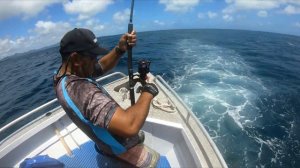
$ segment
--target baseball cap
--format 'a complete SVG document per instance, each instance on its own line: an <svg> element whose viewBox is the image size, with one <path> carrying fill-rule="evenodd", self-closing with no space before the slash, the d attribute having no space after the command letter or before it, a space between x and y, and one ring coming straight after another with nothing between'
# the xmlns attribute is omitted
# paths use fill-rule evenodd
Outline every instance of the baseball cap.
<svg viewBox="0 0 300 168"><path fill-rule="evenodd" d="M96 36L94 34L91 30L82 28L74 28L74 29L66 33L63 37L60 42L60 52L63 57L72 52L76 52L88 54L90 56L94 56L96 57L100 55L104 55L108 53L108 50L102 48L98 45Z"/></svg>

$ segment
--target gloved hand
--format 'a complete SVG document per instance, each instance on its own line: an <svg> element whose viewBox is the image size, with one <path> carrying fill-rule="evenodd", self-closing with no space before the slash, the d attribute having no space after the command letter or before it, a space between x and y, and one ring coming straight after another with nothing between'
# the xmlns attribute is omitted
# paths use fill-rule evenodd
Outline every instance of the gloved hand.
<svg viewBox="0 0 300 168"><path fill-rule="evenodd" d="M143 92L147 92L153 95L154 98L157 94L158 95L159 92L158 89L154 83L146 83L143 87L142 85L141 91Z"/></svg>

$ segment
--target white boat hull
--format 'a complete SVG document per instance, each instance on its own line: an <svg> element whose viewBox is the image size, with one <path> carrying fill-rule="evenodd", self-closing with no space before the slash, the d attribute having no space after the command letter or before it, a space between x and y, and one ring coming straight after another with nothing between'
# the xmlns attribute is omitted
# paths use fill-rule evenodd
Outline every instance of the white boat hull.
<svg viewBox="0 0 300 168"><path fill-rule="evenodd" d="M0 143L0 165L4 167L18 167L20 163L26 158L33 157L37 155L48 155L65 163L66 167L71 167L75 163L80 167L92 167L113 166L117 164L122 164L114 161L110 158L97 154L90 139L79 129L72 122L60 107L48 113L49 115L44 115L24 127ZM145 131L145 144L167 157L171 167L228 167L220 153L204 128L195 116L184 104L172 89L158 76L156 82L160 92L157 99L168 99L175 106L175 110L171 113L164 109L151 106L149 115L142 129ZM108 93L124 108L130 107L130 101L125 99L119 92L120 86L127 86L128 77L123 77L104 86ZM86 162L86 156L88 156L90 161ZM137 93L136 97L140 96ZM105 77L99 80L107 78Z"/></svg>

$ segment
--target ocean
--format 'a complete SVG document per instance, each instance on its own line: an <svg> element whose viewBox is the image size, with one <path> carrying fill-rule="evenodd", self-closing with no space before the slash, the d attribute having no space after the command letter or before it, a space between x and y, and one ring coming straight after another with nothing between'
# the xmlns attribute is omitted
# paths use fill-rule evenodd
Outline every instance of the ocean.
<svg viewBox="0 0 300 168"><path fill-rule="evenodd" d="M170 30L146 32L138 32L138 44L133 50L134 71L137 71L137 62L142 59L147 59L151 61L151 72L162 76L192 110L204 126L218 147L229 167L300 167L300 37L296 36L271 33L239 30L193 29L191 30ZM0 127L31 110L55 98L52 86L52 74L59 66L61 61L58 44L46 48L0 59ZM117 43L120 35L99 37L100 44L111 50ZM127 74L127 59L125 55L113 71L120 71Z"/></svg>

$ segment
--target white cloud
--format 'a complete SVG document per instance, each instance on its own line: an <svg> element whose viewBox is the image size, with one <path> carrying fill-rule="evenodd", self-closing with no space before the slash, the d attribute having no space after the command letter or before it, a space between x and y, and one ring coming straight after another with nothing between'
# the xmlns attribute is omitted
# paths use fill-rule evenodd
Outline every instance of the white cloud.
<svg viewBox="0 0 300 168"><path fill-rule="evenodd" d="M216 17L217 17L218 14L214 12L208 11L207 14L210 19L212 19Z"/></svg>
<svg viewBox="0 0 300 168"><path fill-rule="evenodd" d="M154 23L159 25L162 26L166 24L162 21L156 20L154 20Z"/></svg>
<svg viewBox="0 0 300 168"><path fill-rule="evenodd" d="M268 16L268 12L263 10L261 11L260 11L256 14L260 17L267 17Z"/></svg>
<svg viewBox="0 0 300 168"><path fill-rule="evenodd" d="M122 11L117 12L113 15L113 19L116 23L121 24L125 23L129 21L130 13L130 9L126 8L128 9L126 9Z"/></svg>
<svg viewBox="0 0 300 168"><path fill-rule="evenodd" d="M16 39L0 39L0 48L1 52L0 54L0 58L17 53L25 52L34 49L36 49L54 44L59 42L62 37L67 31L71 30L71 26L69 23L65 22L40 21L39 21L35 24L35 28L33 30L29 30L30 36L26 37L20 37Z"/></svg>
<svg viewBox="0 0 300 168"><path fill-rule="evenodd" d="M224 16L223 14L223 18L226 22L230 22L234 20L233 17L227 14L225 14Z"/></svg>
<svg viewBox="0 0 300 168"><path fill-rule="evenodd" d="M100 12L102 12L106 9L108 5L113 4L113 0L75 0L71 1L68 1L65 3L63 5L66 12L66 13L73 14L78 14L78 19L81 20L87 19L95 15Z"/></svg>
<svg viewBox="0 0 300 168"><path fill-rule="evenodd" d="M5 54L9 52L10 50L11 52L12 47L14 42L13 42L10 40L6 38L7 39L0 39L0 48L2 55L4 53ZM1 56L0 54L0 58L1 60Z"/></svg>
<svg viewBox="0 0 300 168"><path fill-rule="evenodd" d="M161 4L163 4L167 7L165 7L165 11L176 12L184 13L193 9L193 7L194 7L198 5L200 0L159 0L160 5Z"/></svg>
<svg viewBox="0 0 300 168"><path fill-rule="evenodd" d="M46 41L45 45L57 42L59 42L60 38L68 31L72 29L73 26L69 23L67 22L62 22L42 21L38 21L35 25L35 29L32 31L30 32L34 32L37 35L34 37L41 36L42 36L49 39L49 38L54 39L51 41ZM76 23L77 27L83 27L89 29L95 33L96 35L99 34L104 34L101 31L105 29L105 25L101 24L99 20L93 18L88 20L87 20L84 22L78 22Z"/></svg>
<svg viewBox="0 0 300 168"><path fill-rule="evenodd" d="M35 25L36 28L35 29L36 33L39 34L43 35L48 34L56 27L56 23L49 21L38 21Z"/></svg>
<svg viewBox="0 0 300 168"><path fill-rule="evenodd" d="M28 50L28 43L30 43L30 39L28 38L20 37L16 39L15 40L7 38L1 39L0 37L0 48L1 52L0 55L0 59L4 58L4 57L12 55L16 53L20 53Z"/></svg>
<svg viewBox="0 0 300 168"><path fill-rule="evenodd" d="M23 19L29 18L35 16L46 8L46 7L51 5L52 4L60 2L60 0L21 0L23 1L17 0L11 0L9 1L5 0L1 0L0 3L0 20L6 19L15 16L22 16Z"/></svg>
<svg viewBox="0 0 300 168"><path fill-rule="evenodd" d="M76 22L75 26L76 24L76 27L82 27L82 22Z"/></svg>
<svg viewBox="0 0 300 168"><path fill-rule="evenodd" d="M224 10L223 8L223 13L227 14L231 14L239 11L248 10L256 10L265 11L274 9L278 9L284 6L289 5L284 9L284 13L291 14L295 14L299 12L299 9L298 9L293 6L291 6L291 4L296 5L300 5L300 0L225 0L228 5Z"/></svg>
<svg viewBox="0 0 300 168"><path fill-rule="evenodd" d="M105 26L103 25L97 25L93 27L93 30L96 35L95 31L96 32L97 32L101 31L105 29Z"/></svg>
<svg viewBox="0 0 300 168"><path fill-rule="evenodd" d="M92 18L92 19L87 20L85 23L86 26L90 26L94 25L97 21L96 20Z"/></svg>
<svg viewBox="0 0 300 168"><path fill-rule="evenodd" d="M300 14L300 7L296 7L291 5L289 5L285 7L283 11L283 13L290 14L288 15L296 14Z"/></svg>
<svg viewBox="0 0 300 168"><path fill-rule="evenodd" d="M208 17L209 19L213 19L217 17L218 15L218 13L209 11L206 13L198 13L197 16L199 19L203 19Z"/></svg>
<svg viewBox="0 0 300 168"><path fill-rule="evenodd" d="M300 5L300 1L298 0L280 0L284 3L290 3L296 5Z"/></svg>
<svg viewBox="0 0 300 168"><path fill-rule="evenodd" d="M281 0L228 0L225 2L229 4L223 11L223 13L227 13L228 14L236 12L240 10L266 10L275 8L279 7L280 3Z"/></svg>
<svg viewBox="0 0 300 168"><path fill-rule="evenodd" d="M100 34L103 29L104 31L105 27L103 24L101 24L99 20L93 18L91 19L90 19L85 22L85 26L84 27L89 29L95 33L97 36L98 32ZM82 25L81 23L80 25Z"/></svg>
<svg viewBox="0 0 300 168"><path fill-rule="evenodd" d="M28 51L33 49L37 49L54 44L58 44L65 33L73 29L74 25L72 25L68 22L60 22L46 21L40 20L35 23L35 27L27 32L30 34L25 37L20 37L15 39L9 38L0 38L0 48L1 52L0 55L0 59L6 56L12 55L16 53L20 53ZM78 22L73 24L77 24L81 27L87 28L91 30L96 34L104 35L104 29L107 29L106 25L100 24L100 21L96 19L89 19L89 20ZM111 34L116 33L112 26Z"/></svg>
<svg viewBox="0 0 300 168"><path fill-rule="evenodd" d="M205 18L205 14L203 13L198 13L197 16L199 19L204 19Z"/></svg>
<svg viewBox="0 0 300 168"><path fill-rule="evenodd" d="M68 22L61 22L43 21L39 21L35 24L35 28L34 31L37 35L46 36L61 36L72 27L71 26Z"/></svg>
<svg viewBox="0 0 300 168"><path fill-rule="evenodd" d="M28 38L21 37L17 39L11 39L7 38L1 39L0 37L0 48L1 52L0 55L0 59L4 58L6 56L12 55L16 53L19 53L27 51L33 48L29 48L28 44L31 43L32 39Z"/></svg>
<svg viewBox="0 0 300 168"><path fill-rule="evenodd" d="M31 50L32 47L37 48L39 48L57 43L59 43L60 40L64 34L68 31L72 29L72 26L67 22L61 22L43 21L38 21L35 25L35 27L32 32L32 34L30 42L28 46Z"/></svg>

